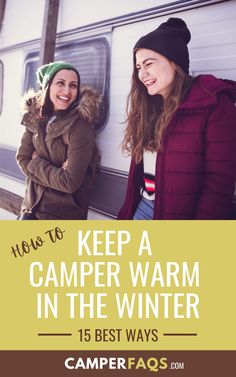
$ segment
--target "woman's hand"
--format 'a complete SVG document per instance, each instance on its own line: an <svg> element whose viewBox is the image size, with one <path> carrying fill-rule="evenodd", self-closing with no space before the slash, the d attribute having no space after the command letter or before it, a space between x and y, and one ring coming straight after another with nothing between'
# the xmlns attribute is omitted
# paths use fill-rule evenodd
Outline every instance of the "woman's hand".
<svg viewBox="0 0 236 377"><path fill-rule="evenodd" d="M68 159L63 163L62 168L64 170L66 170L68 165Z"/></svg>
<svg viewBox="0 0 236 377"><path fill-rule="evenodd" d="M34 150L32 154L32 159L34 159L38 157L39 157L38 153Z"/></svg>

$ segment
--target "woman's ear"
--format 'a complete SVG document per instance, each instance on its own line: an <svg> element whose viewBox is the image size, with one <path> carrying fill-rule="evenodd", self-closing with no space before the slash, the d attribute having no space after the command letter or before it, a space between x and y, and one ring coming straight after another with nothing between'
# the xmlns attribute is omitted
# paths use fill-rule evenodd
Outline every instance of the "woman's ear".
<svg viewBox="0 0 236 377"><path fill-rule="evenodd" d="M172 61L171 60L171 64L174 70L176 71L176 67L177 67L175 63Z"/></svg>

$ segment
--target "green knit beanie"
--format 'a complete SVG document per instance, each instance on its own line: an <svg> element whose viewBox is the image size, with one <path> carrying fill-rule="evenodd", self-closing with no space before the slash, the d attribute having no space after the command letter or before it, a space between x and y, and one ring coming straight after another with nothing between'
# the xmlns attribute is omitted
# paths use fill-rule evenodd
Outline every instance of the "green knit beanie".
<svg viewBox="0 0 236 377"><path fill-rule="evenodd" d="M63 69L67 69L75 71L75 72L78 76L78 80L80 80L80 77L78 71L71 64L64 61L55 61L57 62L52 62L48 64L43 65L39 67L36 73L37 77L37 80L43 90L45 89L49 82L54 76L57 72Z"/></svg>

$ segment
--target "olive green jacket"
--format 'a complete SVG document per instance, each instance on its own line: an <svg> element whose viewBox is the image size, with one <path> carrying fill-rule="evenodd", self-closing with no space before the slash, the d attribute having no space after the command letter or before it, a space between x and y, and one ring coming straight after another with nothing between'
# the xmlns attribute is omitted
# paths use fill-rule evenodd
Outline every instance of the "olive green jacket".
<svg viewBox="0 0 236 377"><path fill-rule="evenodd" d="M38 112L40 100L40 93L35 94L26 100L26 112L23 117L22 122L25 128L16 157L19 166L27 178L26 194L22 204L21 212L29 210L35 213L38 219L46 220L51 219L86 219L88 210L90 192L94 185L97 168L99 159L94 136L94 126L99 120L100 99L96 92L89 88L85 88L81 93L80 101L78 105L72 109L64 112L49 125L46 132L47 121L37 116ZM35 149L39 157L32 159L32 154ZM65 171L62 167L63 163L67 160L67 167Z"/></svg>

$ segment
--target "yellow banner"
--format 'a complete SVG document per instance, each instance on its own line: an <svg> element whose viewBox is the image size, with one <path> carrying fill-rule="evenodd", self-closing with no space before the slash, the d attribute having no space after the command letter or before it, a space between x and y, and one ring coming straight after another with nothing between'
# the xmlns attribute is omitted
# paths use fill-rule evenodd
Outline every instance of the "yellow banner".
<svg viewBox="0 0 236 377"><path fill-rule="evenodd" d="M0 350L7 350L180 350L236 350L236 309L235 298L236 276L235 272L236 260L235 221L48 221L1 221L1 254L0 275L1 295Z"/></svg>

